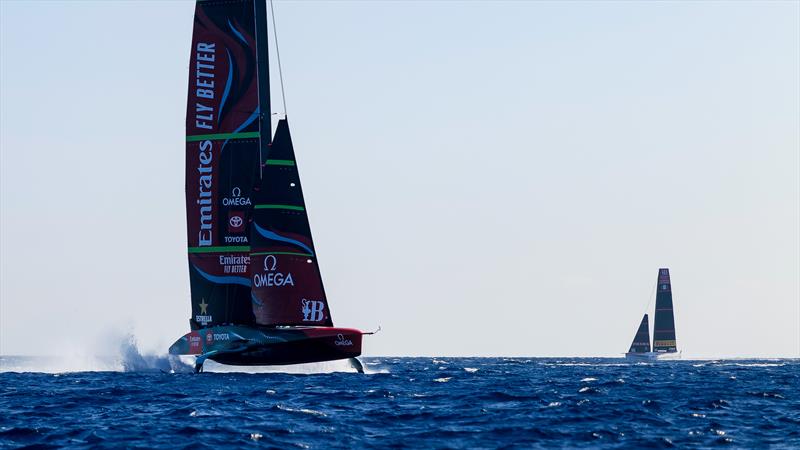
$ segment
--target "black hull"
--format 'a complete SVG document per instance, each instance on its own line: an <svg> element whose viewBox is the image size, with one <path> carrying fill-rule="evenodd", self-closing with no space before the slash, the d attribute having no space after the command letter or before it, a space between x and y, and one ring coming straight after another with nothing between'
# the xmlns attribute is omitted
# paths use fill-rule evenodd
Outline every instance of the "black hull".
<svg viewBox="0 0 800 450"><path fill-rule="evenodd" d="M329 361L352 358L359 356L361 351L347 351L337 348L332 348L324 343L317 339L305 339L288 343L272 344L239 353L222 354L209 357L209 359L222 364L248 366L275 365L287 365Z"/></svg>
<svg viewBox="0 0 800 450"><path fill-rule="evenodd" d="M221 326L189 332L174 343L170 349L170 353L176 355L197 355L199 361L207 359L226 365L259 366L300 364L354 358L361 354L362 332L354 329L327 327L262 328L239 326Z"/></svg>

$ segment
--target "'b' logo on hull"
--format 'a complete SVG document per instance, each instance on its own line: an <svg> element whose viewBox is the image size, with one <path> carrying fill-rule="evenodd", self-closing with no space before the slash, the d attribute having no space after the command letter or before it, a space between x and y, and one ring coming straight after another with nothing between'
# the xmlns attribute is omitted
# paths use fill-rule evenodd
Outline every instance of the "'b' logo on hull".
<svg viewBox="0 0 800 450"><path fill-rule="evenodd" d="M320 322L323 318L324 303L322 301L310 300L303 299L301 312L303 313L303 321L309 322Z"/></svg>

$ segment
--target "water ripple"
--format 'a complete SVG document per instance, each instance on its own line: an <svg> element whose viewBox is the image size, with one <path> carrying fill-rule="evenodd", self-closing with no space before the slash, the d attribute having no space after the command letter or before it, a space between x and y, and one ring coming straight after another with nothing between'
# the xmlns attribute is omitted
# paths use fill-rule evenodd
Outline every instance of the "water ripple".
<svg viewBox="0 0 800 450"><path fill-rule="evenodd" d="M674 362L659 364L629 364L613 359L441 358L365 358L366 366L383 372L365 375L338 372L317 374L279 373L239 373L169 374L151 370L142 372L0 373L0 447L55 448L59 447L218 448L249 448L257 445L272 448L494 448L498 447L623 448L673 448L755 447L800 448L800 364L799 360Z"/></svg>

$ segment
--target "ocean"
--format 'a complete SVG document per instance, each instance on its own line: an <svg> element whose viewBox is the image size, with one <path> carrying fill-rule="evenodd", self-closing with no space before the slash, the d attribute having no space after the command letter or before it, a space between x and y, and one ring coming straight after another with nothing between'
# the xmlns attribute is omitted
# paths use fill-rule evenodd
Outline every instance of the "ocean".
<svg viewBox="0 0 800 450"><path fill-rule="evenodd" d="M157 364L126 364L123 371L97 371L56 373L12 372L32 367L24 358L1 357L0 374L0 448L91 448L114 447L141 448L440 448L800 448L800 360L735 360L628 363L621 359L551 358L364 358L367 374L348 373L346 363L292 368L306 373L163 373Z"/></svg>

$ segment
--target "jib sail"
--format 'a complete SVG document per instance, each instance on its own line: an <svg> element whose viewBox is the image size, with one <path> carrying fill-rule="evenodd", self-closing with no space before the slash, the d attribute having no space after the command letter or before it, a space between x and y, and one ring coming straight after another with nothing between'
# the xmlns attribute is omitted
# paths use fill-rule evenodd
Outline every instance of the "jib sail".
<svg viewBox="0 0 800 450"><path fill-rule="evenodd" d="M253 202L250 196L258 178L261 117L258 83L259 71L256 30L256 6L254 0L212 0L196 2L190 64L186 127L186 192L189 270L190 274L192 315L190 320L192 329L226 323L246 324L254 322L250 300L249 253L249 233Z"/></svg>
<svg viewBox="0 0 800 450"><path fill-rule="evenodd" d="M646 353L651 351L648 314L644 314L639 327L634 338L629 350L629 353Z"/></svg>
<svg viewBox="0 0 800 450"><path fill-rule="evenodd" d="M670 280L669 269L665 268L659 268L655 310L653 341L653 352L677 352L671 285Z"/></svg>
<svg viewBox="0 0 800 450"><path fill-rule="evenodd" d="M325 294L312 238L288 124L285 119L279 121L274 138L262 166L262 176L260 184L253 194L255 201L252 226L250 232L252 250L250 254L253 312L257 323L263 325L309 325L332 326L332 321Z"/></svg>

